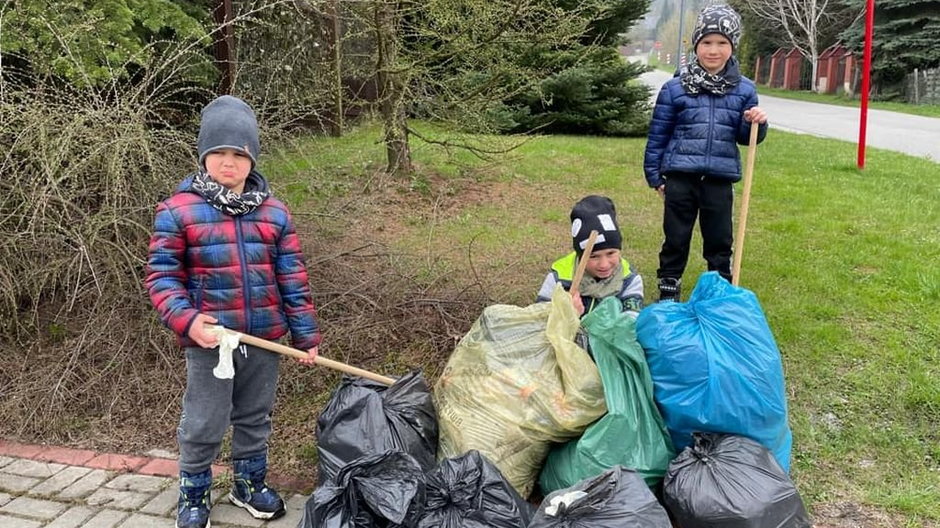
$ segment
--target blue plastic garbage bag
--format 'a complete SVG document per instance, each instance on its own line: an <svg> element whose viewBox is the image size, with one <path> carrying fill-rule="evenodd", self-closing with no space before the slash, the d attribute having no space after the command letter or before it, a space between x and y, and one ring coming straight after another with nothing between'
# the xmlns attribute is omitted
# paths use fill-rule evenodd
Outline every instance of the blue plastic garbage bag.
<svg viewBox="0 0 940 528"><path fill-rule="evenodd" d="M769 449L785 472L789 472L792 437L787 421L787 408L781 357L763 312L755 295L748 290L732 285L714 271L702 275L687 303L657 303L642 310L637 320L638 339L645 351L654 385L654 394L677 452L691 445L693 432L711 432L741 435L753 439Z"/></svg>

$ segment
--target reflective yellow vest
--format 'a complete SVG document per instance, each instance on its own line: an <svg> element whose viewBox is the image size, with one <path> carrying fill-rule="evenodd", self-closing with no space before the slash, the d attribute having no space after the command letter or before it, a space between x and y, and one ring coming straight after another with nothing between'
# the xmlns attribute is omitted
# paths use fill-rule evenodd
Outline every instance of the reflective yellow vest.
<svg viewBox="0 0 940 528"><path fill-rule="evenodd" d="M573 280L577 261L577 255L574 251L557 260L553 263L551 268L562 283L566 290L569 289ZM632 273L629 262L625 259L621 257L621 262L623 273L623 277L627 277Z"/></svg>
<svg viewBox="0 0 940 528"><path fill-rule="evenodd" d="M557 279L565 289L569 291L573 280L577 262L577 255L574 251L556 260L552 265L551 269ZM618 296L622 301L626 286L632 281L633 272L629 263L626 259L621 258L622 273L624 281ZM593 309L597 299L582 295L582 302L585 308L585 313L589 312ZM642 306L642 300L631 300L630 305L626 307L633 310L639 310Z"/></svg>

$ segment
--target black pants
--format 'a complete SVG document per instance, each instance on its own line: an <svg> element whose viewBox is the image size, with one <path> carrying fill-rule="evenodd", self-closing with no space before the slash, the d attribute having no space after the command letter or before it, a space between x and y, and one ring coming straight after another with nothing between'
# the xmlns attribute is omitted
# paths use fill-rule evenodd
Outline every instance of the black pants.
<svg viewBox="0 0 940 528"><path fill-rule="evenodd" d="M665 205L663 227L665 239L659 256L660 262L657 277L681 278L687 264L693 227L698 216L703 242L703 255L709 271L716 271L730 282L731 278L733 187L731 182L693 174L671 173L666 176Z"/></svg>

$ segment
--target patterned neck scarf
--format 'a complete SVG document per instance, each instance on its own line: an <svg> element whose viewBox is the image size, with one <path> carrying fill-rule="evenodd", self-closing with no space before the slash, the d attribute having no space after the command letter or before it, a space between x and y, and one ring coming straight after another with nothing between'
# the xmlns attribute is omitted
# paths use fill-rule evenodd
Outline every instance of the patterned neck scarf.
<svg viewBox="0 0 940 528"><path fill-rule="evenodd" d="M257 208L270 194L261 175L254 172L250 173L246 183L244 192L240 194L234 192L216 182L204 171L199 171L194 174L191 188L211 205L223 213L233 216L240 216L251 212Z"/></svg>
<svg viewBox="0 0 940 528"><path fill-rule="evenodd" d="M618 294L623 286L623 269L622 262L618 262L615 268L607 279L598 279L585 273L580 284L579 291L581 295L598 299L602 299L609 296Z"/></svg>
<svg viewBox="0 0 940 528"><path fill-rule="evenodd" d="M680 82L685 92L690 95L696 95L705 92L721 96L730 92L739 84L741 77L736 57L732 56L722 71L717 74L712 74L706 71L699 63L697 58L691 62L680 71Z"/></svg>

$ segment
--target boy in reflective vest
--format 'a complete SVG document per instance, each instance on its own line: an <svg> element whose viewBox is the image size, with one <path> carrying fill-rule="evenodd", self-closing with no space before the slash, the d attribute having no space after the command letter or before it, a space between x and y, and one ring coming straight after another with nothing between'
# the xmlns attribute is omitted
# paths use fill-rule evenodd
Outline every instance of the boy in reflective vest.
<svg viewBox="0 0 940 528"><path fill-rule="evenodd" d="M604 297L615 296L621 301L623 309L635 315L643 306L643 279L622 256L622 237L616 222L616 211L613 202L607 197L592 195L577 201L570 214L572 239L574 251L555 261L545 279L537 295L537 302L549 301L556 284L561 283L565 290L569 290L578 264L592 230L597 231L598 236L585 268L585 272L579 287L579 296L571 298L578 315L589 313Z"/></svg>

